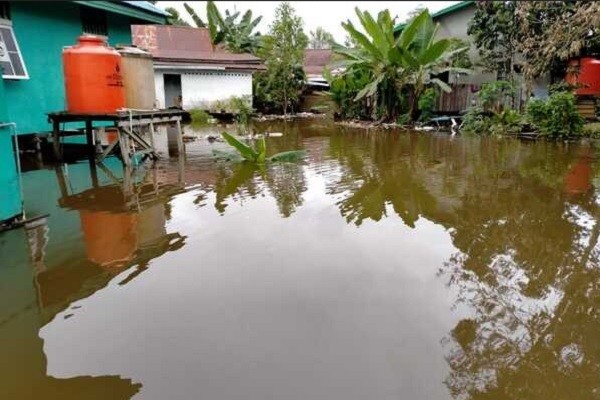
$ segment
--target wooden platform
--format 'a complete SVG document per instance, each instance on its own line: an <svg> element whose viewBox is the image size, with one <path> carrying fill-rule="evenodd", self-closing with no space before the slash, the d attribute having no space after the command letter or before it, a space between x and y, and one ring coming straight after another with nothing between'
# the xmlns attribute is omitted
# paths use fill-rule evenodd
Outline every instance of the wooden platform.
<svg viewBox="0 0 600 400"><path fill-rule="evenodd" d="M154 126L162 124L176 124L178 130L177 141L179 154L183 153L183 143L181 125L182 119L189 118L189 112L179 109L168 109L143 111L124 109L114 113L73 113L66 111L53 112L48 114L48 119L53 125L52 137L54 154L57 160L62 160L61 137L66 136L60 128L61 124L76 122L85 122L85 134L90 158L95 158L96 145L93 130L93 122L113 122L112 127L117 128L118 139L109 145L96 160L101 161L112 152L119 148L122 160L125 165L131 165L134 158L141 154L143 159L150 158L155 160L159 157L153 142ZM143 137L145 131L151 134L149 143Z"/></svg>

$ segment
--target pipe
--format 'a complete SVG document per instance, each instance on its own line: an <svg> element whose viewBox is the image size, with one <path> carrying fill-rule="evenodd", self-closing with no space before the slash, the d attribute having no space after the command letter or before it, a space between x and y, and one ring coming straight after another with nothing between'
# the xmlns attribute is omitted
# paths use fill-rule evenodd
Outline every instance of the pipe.
<svg viewBox="0 0 600 400"><path fill-rule="evenodd" d="M16 154L17 172L18 176L19 188L21 198L21 202L22 212L23 219L26 219L25 211L23 201L24 203L24 193L22 181L21 167L20 158L20 153L17 134L17 124L14 122L8 122L6 123L0 123L0 128L7 127L7 126L12 127L12 133Z"/></svg>

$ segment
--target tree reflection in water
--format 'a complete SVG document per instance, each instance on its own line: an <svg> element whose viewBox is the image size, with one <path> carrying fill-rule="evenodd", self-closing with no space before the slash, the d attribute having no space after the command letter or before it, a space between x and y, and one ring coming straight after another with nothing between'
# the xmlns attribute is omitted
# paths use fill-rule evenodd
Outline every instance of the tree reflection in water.
<svg viewBox="0 0 600 400"><path fill-rule="evenodd" d="M217 178L214 190L216 195L215 207L221 214L225 213L228 199L242 203L248 198L253 198L266 195L265 189L267 189L271 196L276 200L280 214L284 217L289 217L302 203L302 193L307 190L307 186L302 163L275 163L269 166L243 162L235 164L224 164L219 167L217 174Z"/></svg>
<svg viewBox="0 0 600 400"><path fill-rule="evenodd" d="M596 339L600 328L600 252L597 246L600 233L600 199L590 183L598 173L593 162L595 151L588 146L570 148L560 144L540 143L530 146L517 141L489 139L449 141L445 138L404 135L391 139L376 135L359 134L343 138L331 136L330 154L339 161L342 176L328 187L330 194L343 197L338 203L342 216L359 226L366 219L378 221L387 215L389 205L411 228L420 216L446 227L459 251L438 272L457 293L456 307L467 305L471 316L460 321L442 342L450 369L446 384L455 399L531 399L600 398L600 342Z"/></svg>

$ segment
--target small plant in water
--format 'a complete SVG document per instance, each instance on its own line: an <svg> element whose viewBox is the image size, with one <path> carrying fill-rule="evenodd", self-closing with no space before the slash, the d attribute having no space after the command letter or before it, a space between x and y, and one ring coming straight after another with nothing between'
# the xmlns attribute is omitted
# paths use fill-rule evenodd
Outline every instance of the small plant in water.
<svg viewBox="0 0 600 400"><path fill-rule="evenodd" d="M254 148L242 142L233 136L223 131L222 135L226 142L237 150L238 153L232 153L213 150L213 154L218 158L225 159L231 161L246 161L261 164L265 163L266 161L275 162L293 162L301 159L306 156L306 151L302 150L281 152L269 157L266 157L266 142L264 137L257 140L256 148Z"/></svg>

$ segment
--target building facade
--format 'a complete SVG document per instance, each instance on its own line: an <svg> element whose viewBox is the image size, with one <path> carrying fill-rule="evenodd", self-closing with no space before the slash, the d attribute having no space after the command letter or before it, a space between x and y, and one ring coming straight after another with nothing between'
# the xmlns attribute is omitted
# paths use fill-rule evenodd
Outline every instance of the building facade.
<svg viewBox="0 0 600 400"><path fill-rule="evenodd" d="M167 14L146 1L95 1L41 2L0 2L0 64L4 70L0 94L0 165L4 167L0 171L0 223L18 217L22 212L22 202L18 182L17 163L14 156L12 135L49 132L51 128L46 113L65 110L65 97L62 58L63 47L75 44L79 35L86 33L106 36L111 45L131 43L131 24L154 23L166 23Z"/></svg>
<svg viewBox="0 0 600 400"><path fill-rule="evenodd" d="M252 73L265 68L258 57L247 54L238 54L230 53L220 46L213 46L207 28L198 28L178 26L142 25L132 27L134 45L152 53L154 60L156 96L156 104L158 108L180 107L187 109L210 109L220 102L225 101L231 97L252 98Z"/></svg>

